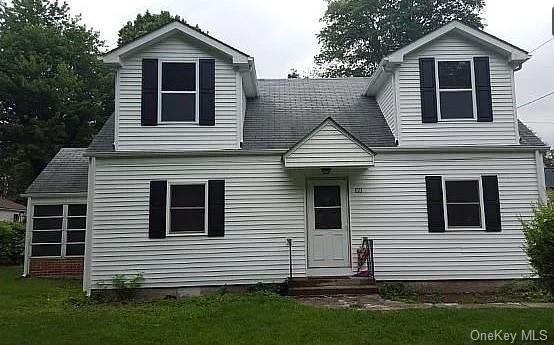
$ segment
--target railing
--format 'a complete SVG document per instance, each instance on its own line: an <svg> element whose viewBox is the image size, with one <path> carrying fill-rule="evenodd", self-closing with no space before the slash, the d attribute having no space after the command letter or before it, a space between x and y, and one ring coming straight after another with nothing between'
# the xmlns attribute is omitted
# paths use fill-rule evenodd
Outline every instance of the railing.
<svg viewBox="0 0 554 345"><path fill-rule="evenodd" d="M370 283L373 284L375 283L374 258L374 253L373 240L366 237L363 237L362 241L362 245L360 249L358 249L358 273L360 276L360 270L364 265L367 265L367 276Z"/></svg>
<svg viewBox="0 0 554 345"><path fill-rule="evenodd" d="M293 277L293 271L292 254L292 239L288 238L286 241L289 249L289 279Z"/></svg>

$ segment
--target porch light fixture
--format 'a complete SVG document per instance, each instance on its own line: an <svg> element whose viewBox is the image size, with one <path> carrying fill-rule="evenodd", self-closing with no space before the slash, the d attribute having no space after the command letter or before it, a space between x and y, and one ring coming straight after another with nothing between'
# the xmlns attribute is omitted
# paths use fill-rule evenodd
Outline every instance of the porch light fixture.
<svg viewBox="0 0 554 345"><path fill-rule="evenodd" d="M321 168L321 173L324 175L329 175L331 171L331 168Z"/></svg>

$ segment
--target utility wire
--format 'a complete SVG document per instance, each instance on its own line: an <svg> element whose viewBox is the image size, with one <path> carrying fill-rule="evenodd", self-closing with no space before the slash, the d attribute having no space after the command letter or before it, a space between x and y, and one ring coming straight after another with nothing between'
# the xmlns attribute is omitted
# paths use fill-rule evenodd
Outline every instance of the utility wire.
<svg viewBox="0 0 554 345"><path fill-rule="evenodd" d="M521 105L517 106L517 109L521 108L536 102L545 98L549 96L554 95L554 90L544 95L530 101Z"/></svg>
<svg viewBox="0 0 554 345"><path fill-rule="evenodd" d="M532 53L543 47L543 46L547 44L553 40L554 40L554 36L552 37L538 46L534 49L529 52L530 53Z"/></svg>

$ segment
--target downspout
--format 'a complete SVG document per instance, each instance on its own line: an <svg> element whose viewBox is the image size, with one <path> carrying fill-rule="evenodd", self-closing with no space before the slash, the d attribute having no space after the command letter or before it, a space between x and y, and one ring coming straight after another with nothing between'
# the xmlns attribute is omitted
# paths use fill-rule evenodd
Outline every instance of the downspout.
<svg viewBox="0 0 554 345"><path fill-rule="evenodd" d="M32 218L33 214L32 213L32 198L30 195L27 199L26 223L25 247L24 254L24 262L23 277L28 277L30 268L31 246L31 240L32 232L31 234Z"/></svg>
<svg viewBox="0 0 554 345"><path fill-rule="evenodd" d="M543 159L542 152L536 149L535 153L536 167L538 192L539 202L543 204L547 203L547 198L545 182L545 176Z"/></svg>
<svg viewBox="0 0 554 345"><path fill-rule="evenodd" d="M90 157L89 160L88 175L87 198L87 207L86 228L85 251L84 256L83 279L83 291L85 291L87 296L91 296L91 275L92 253L92 238L94 214L93 210L94 200L95 167L95 157Z"/></svg>

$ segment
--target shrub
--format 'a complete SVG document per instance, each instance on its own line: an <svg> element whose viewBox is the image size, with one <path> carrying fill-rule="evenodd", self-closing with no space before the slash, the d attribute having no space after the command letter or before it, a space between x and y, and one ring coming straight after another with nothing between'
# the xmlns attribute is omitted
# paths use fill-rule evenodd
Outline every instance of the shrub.
<svg viewBox="0 0 554 345"><path fill-rule="evenodd" d="M249 286L247 290L251 293L273 294L277 294L282 295L286 294L286 288L285 284L273 283L266 283L258 282L257 284Z"/></svg>
<svg viewBox="0 0 554 345"><path fill-rule="evenodd" d="M112 285L114 288L114 292L116 296L117 300L122 301L131 300L136 296L137 290L141 284L144 279L142 274L135 274L132 278L128 278L122 274L116 274L112 279Z"/></svg>
<svg viewBox="0 0 554 345"><path fill-rule="evenodd" d="M379 295L383 298L389 300L412 300L416 294L402 283L384 283L379 289Z"/></svg>
<svg viewBox="0 0 554 345"><path fill-rule="evenodd" d="M531 264L535 272L540 278L540 280L550 293L554 295L554 201L550 201L545 204L538 205L534 211L534 217L530 220L526 221L522 221L524 234L526 239L525 250L529 258Z"/></svg>
<svg viewBox="0 0 554 345"><path fill-rule="evenodd" d="M21 263L23 260L25 244L25 225L20 223L0 221L0 263L17 264Z"/></svg>

